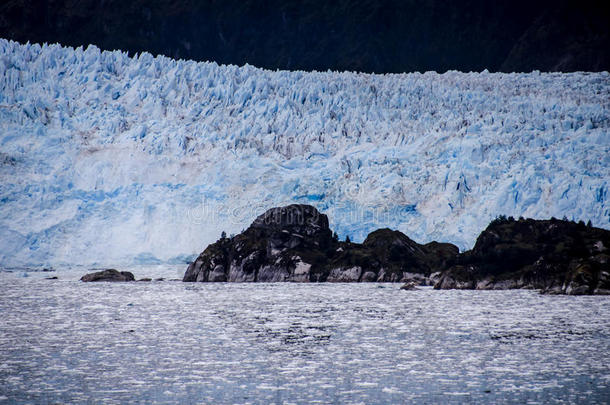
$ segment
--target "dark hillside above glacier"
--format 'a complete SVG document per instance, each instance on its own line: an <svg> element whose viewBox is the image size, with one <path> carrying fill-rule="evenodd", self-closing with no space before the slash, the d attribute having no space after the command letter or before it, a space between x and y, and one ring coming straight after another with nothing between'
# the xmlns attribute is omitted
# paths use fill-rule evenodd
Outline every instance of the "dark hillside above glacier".
<svg viewBox="0 0 610 405"><path fill-rule="evenodd" d="M115 0L101 2L96 0L70 1L16 0L0 4L0 36L23 42L56 42L72 46L94 44L107 50L120 49L133 53L145 51L177 58L214 61L224 64L248 64L271 69L309 70L342 70L376 72L444 71L448 70L479 71L486 69L493 71L598 71L610 69L608 23L610 15L601 1L550 0L497 2L482 0L453 1L449 0L410 1L388 0L294 1L274 0L262 1L244 0L200 1L196 0L119 2Z"/></svg>

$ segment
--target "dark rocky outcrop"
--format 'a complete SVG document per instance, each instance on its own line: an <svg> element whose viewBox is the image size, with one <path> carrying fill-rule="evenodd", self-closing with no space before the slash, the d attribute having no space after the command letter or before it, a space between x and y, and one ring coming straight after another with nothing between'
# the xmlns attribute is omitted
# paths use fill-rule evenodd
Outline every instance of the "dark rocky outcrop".
<svg viewBox="0 0 610 405"><path fill-rule="evenodd" d="M404 284L404 285L400 287L401 290L405 290L409 291L414 290L418 290L418 289L416 285L413 281L409 281Z"/></svg>
<svg viewBox="0 0 610 405"><path fill-rule="evenodd" d="M182 281L223 282L270 282L283 281L306 282L404 282L404 289L410 290L423 285L433 285L437 289L512 289L517 288L536 289L553 294L610 294L610 231L565 220L495 219L479 236L473 249L461 254L453 244L433 242L421 246L399 231L380 229L369 234L363 243L341 242L332 237L327 217L309 205L292 205L269 210L255 220L250 227L240 234L230 238L224 237L207 247L187 269Z"/></svg>
<svg viewBox="0 0 610 405"><path fill-rule="evenodd" d="M359 280L349 280L353 281L367 281L412 282L417 285L431 285L430 276L443 268L458 255L458 248L450 244L433 242L426 245L418 244L399 231L383 228L369 234L362 244L352 243L341 243L334 253L328 265L330 272L327 281L344 281L335 279L337 276L345 279L346 275L342 273L349 268L352 272L355 268L361 270L361 276Z"/></svg>
<svg viewBox="0 0 610 405"><path fill-rule="evenodd" d="M311 282L411 281L418 285L431 284L430 276L444 267L458 254L458 248L450 244L432 243L422 246L398 231L381 229L371 233L362 244L338 241L333 238L328 223L328 218L309 205L290 205L269 210L255 220L250 227L240 234L230 238L222 238L207 247L187 269L183 281L273 282L278 281Z"/></svg>
<svg viewBox="0 0 610 405"><path fill-rule="evenodd" d="M87 274L81 278L81 281L86 282L96 282L101 281L118 282L135 281L135 277L131 272L123 271L119 272L118 270L112 269L107 269L105 270Z"/></svg>
<svg viewBox="0 0 610 405"><path fill-rule="evenodd" d="M610 294L610 231L564 220L542 220L524 219L516 220L503 218L495 220L479 236L473 249L460 255L454 265L443 271L434 287L438 289L511 289L516 288L539 289L544 293L567 294L577 295L584 294Z"/></svg>
<svg viewBox="0 0 610 405"><path fill-rule="evenodd" d="M259 281L265 282L280 281L309 281L312 276L310 272L312 265L323 262L331 246L332 237L327 217L312 207L304 205L292 205L287 207L271 209L256 219L248 229L236 236L229 238L222 238L209 246L205 250L188 268L182 281L229 281L236 282Z"/></svg>

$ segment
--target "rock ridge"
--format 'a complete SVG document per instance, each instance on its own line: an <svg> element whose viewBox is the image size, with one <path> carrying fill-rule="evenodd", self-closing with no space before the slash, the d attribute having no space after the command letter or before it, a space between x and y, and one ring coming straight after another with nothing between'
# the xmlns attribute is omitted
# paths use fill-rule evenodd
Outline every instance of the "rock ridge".
<svg viewBox="0 0 610 405"><path fill-rule="evenodd" d="M526 289L539 289L542 293L578 295L591 294L610 295L610 231L571 221L554 219L546 220L500 218L495 220L480 234L472 250L460 254L453 265L444 270L435 284L435 289L473 289L484 290L521 288Z"/></svg>
<svg viewBox="0 0 610 405"><path fill-rule="evenodd" d="M436 243L422 245L415 242L399 231L381 229L370 233L362 244L338 240L330 230L328 217L309 205L294 204L289 206L272 208L261 215L243 232L230 238L222 237L216 242L208 246L188 268L182 281L219 282L272 282L281 281L304 282L359 282L363 281L396 282L414 280L420 285L431 284L430 275L440 270L440 266L447 263L459 253L455 245Z"/></svg>
<svg viewBox="0 0 610 405"><path fill-rule="evenodd" d="M229 238L223 236L204 250L189 266L183 278L185 282L403 282L407 291L420 286L433 285L435 289L536 289L549 294L610 294L610 231L571 221L553 219L547 220L497 218L480 234L472 250L461 253L454 244L434 242L419 244L401 232L385 228L371 232L361 244L338 240L329 227L328 217L309 205L294 204L283 207L271 208L255 219L245 231Z"/></svg>

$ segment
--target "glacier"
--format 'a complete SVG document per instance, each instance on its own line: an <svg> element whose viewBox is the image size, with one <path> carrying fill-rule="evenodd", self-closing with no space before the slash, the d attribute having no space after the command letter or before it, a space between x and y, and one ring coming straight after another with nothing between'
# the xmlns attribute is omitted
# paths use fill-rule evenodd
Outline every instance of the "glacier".
<svg viewBox="0 0 610 405"><path fill-rule="evenodd" d="M268 208L293 203L309 203L325 213L339 236L361 241L369 231L382 227L396 228L422 244L432 240L451 242L466 250L493 217L500 215L584 220L606 229L610 227L609 183L610 179L610 76L608 72L546 73L436 72L382 75L347 72L268 71L250 66L221 66L215 63L178 60L143 53L131 57L123 51L102 51L94 46L73 48L56 45L22 44L0 38L0 267L38 266L183 263L219 237L220 232L237 233Z"/></svg>

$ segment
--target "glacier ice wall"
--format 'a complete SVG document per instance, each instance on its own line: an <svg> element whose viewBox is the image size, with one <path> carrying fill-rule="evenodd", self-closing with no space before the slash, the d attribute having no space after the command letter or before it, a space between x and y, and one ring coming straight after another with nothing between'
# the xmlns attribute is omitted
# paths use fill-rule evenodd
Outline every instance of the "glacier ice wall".
<svg viewBox="0 0 610 405"><path fill-rule="evenodd" d="M102 52L95 47L73 49L56 45L24 45L0 39L0 265L114 264L177 261L200 251L223 231L237 233L267 208L292 202L311 203L327 214L339 235L361 240L371 230L386 226L399 229L419 242L434 240L454 242L463 249L471 247L478 233L498 214L539 218L551 217L590 220L597 226L610 228L609 184L610 180L610 77L608 73L546 73L512 74L468 73L377 75L352 73L267 71L248 66L241 67L173 60L144 53L133 58L122 52Z"/></svg>

